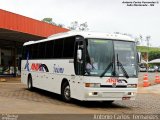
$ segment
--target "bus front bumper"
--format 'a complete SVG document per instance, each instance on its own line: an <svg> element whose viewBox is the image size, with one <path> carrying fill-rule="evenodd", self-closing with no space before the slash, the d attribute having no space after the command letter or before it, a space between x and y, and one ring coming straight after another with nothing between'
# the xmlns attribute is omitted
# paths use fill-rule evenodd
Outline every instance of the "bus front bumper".
<svg viewBox="0 0 160 120"><path fill-rule="evenodd" d="M87 101L109 101L114 100L112 101L117 100L135 100L135 99L137 92L137 88L87 88L84 90L85 92L84 100Z"/></svg>

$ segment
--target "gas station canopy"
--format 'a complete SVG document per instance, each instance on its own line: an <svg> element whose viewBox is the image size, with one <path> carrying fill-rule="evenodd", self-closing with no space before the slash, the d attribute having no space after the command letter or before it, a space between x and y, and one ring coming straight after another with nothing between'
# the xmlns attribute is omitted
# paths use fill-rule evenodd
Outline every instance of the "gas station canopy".
<svg viewBox="0 0 160 120"><path fill-rule="evenodd" d="M49 36L57 33L69 31L68 29L59 27L45 22L40 21L27 17L17 14L0 9L0 76L5 75L10 75L8 74L15 75L17 74L17 71L20 71L21 63L21 57L22 47L23 43L29 41L33 41L43 39L48 37Z"/></svg>
<svg viewBox="0 0 160 120"><path fill-rule="evenodd" d="M150 61L148 62L150 63L160 63L160 59L155 59Z"/></svg>
<svg viewBox="0 0 160 120"><path fill-rule="evenodd" d="M27 41L34 40L42 39L47 37L53 34L69 31L68 29L64 28L63 28L49 24L45 22L40 21L30 18L20 15L13 13L0 9L0 40L3 40L1 43L0 45L3 46L3 44L2 43L6 44L7 43L2 42L7 40L11 41L14 41L23 42L23 43Z"/></svg>

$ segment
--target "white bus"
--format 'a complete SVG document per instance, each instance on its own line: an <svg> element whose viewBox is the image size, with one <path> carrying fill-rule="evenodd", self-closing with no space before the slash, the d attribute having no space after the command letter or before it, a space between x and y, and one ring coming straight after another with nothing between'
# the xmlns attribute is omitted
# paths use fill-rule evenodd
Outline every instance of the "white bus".
<svg viewBox="0 0 160 120"><path fill-rule="evenodd" d="M46 39L37 41L32 41L24 43L23 48L22 62L21 71L21 81L28 86L28 89L32 89L33 87L60 94L65 101L69 102L72 98L83 101L105 101L112 102L115 100L134 100L136 96L138 80L137 54L136 50L136 46L134 40L127 36L116 34L97 33L89 32L71 32L62 33L50 36Z"/></svg>

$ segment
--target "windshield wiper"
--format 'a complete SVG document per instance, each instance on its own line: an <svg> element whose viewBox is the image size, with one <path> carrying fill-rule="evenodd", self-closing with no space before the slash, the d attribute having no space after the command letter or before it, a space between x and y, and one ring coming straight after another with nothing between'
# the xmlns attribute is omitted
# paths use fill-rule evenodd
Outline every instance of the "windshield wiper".
<svg viewBox="0 0 160 120"><path fill-rule="evenodd" d="M105 74L110 68L113 64L113 60L107 67L104 71L100 76L101 77L103 77Z"/></svg>
<svg viewBox="0 0 160 120"><path fill-rule="evenodd" d="M102 77L106 74L105 73L110 69L111 65L112 67L114 71L113 70L112 74L114 77L116 73L115 72L115 67L114 63L115 61L115 57L113 55L112 61L106 68L102 74L99 76Z"/></svg>
<svg viewBox="0 0 160 120"><path fill-rule="evenodd" d="M118 57L118 53L117 56L117 64L119 68L119 65L124 74L126 78L129 78L129 76L125 69L124 68L122 64L119 60Z"/></svg>

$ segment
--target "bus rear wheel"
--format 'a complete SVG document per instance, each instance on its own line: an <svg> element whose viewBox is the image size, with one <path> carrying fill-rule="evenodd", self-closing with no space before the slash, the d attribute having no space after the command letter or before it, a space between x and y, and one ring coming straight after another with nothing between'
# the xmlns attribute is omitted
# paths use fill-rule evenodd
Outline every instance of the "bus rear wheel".
<svg viewBox="0 0 160 120"><path fill-rule="evenodd" d="M33 88L32 81L32 77L30 76L29 75L28 80L27 86L29 90L32 90Z"/></svg>
<svg viewBox="0 0 160 120"><path fill-rule="evenodd" d="M70 91L70 87L68 82L65 82L62 86L62 94L61 92L63 100L67 102L70 102L71 100Z"/></svg>

